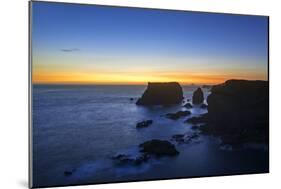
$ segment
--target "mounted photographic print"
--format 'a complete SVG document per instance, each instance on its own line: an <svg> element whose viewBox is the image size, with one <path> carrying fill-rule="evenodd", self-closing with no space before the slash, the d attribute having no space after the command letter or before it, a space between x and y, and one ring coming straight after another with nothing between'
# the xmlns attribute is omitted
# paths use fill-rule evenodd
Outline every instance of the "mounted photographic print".
<svg viewBox="0 0 281 189"><path fill-rule="evenodd" d="M33 1L30 4L30 174L30 187L45 187L154 180L261 173L269 173L269 51L268 47L269 17L263 16L184 11L65 3Z"/></svg>

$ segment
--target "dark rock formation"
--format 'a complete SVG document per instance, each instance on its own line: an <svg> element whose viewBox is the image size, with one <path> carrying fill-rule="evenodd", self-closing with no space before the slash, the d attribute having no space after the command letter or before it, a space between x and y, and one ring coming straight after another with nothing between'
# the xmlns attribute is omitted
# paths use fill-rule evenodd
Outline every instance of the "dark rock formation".
<svg viewBox="0 0 281 189"><path fill-rule="evenodd" d="M207 114L204 114L198 117L193 117L189 118L184 122L187 123L195 124L206 123L208 121Z"/></svg>
<svg viewBox="0 0 281 189"><path fill-rule="evenodd" d="M68 170L64 171L64 175L67 176L71 176L75 170L76 169L71 169L73 170Z"/></svg>
<svg viewBox="0 0 281 189"><path fill-rule="evenodd" d="M112 156L112 159L121 159L126 158L129 156L125 154L118 154L114 156Z"/></svg>
<svg viewBox="0 0 281 189"><path fill-rule="evenodd" d="M187 133L185 134L177 134L172 136L172 140L177 142L178 143L189 143L198 138L199 138L199 134L197 133Z"/></svg>
<svg viewBox="0 0 281 189"><path fill-rule="evenodd" d="M133 161L132 157L131 159L129 155L123 154L119 154L117 155L112 157L113 160L117 160L119 164L130 163Z"/></svg>
<svg viewBox="0 0 281 189"><path fill-rule="evenodd" d="M183 105L184 107L189 109L193 107L191 104L192 103L185 103L187 104Z"/></svg>
<svg viewBox="0 0 281 189"><path fill-rule="evenodd" d="M203 85L202 88L210 89L212 86L213 85Z"/></svg>
<svg viewBox="0 0 281 189"><path fill-rule="evenodd" d="M133 101L134 99L135 98L130 98L130 101Z"/></svg>
<svg viewBox="0 0 281 189"><path fill-rule="evenodd" d="M199 128L199 126L194 125L190 128L193 130L198 130Z"/></svg>
<svg viewBox="0 0 281 189"><path fill-rule="evenodd" d="M258 81L236 80L229 80L224 83L212 87L211 92L207 99L208 105L207 125L201 128L203 132L220 136L224 143L233 144L249 142L253 142L268 143L269 135L269 88L268 81Z"/></svg>
<svg viewBox="0 0 281 189"><path fill-rule="evenodd" d="M153 120L144 120L146 121L139 122L137 123L136 128L142 128L147 127L153 123Z"/></svg>
<svg viewBox="0 0 281 189"><path fill-rule="evenodd" d="M156 139L148 141L147 141L139 145L140 149L141 147L141 152L153 155L160 156L174 156L179 154L179 153L176 149L174 145L168 141L161 140L157 140Z"/></svg>
<svg viewBox="0 0 281 189"><path fill-rule="evenodd" d="M64 171L64 175L67 176L71 176L72 174L72 172L70 171Z"/></svg>
<svg viewBox="0 0 281 189"><path fill-rule="evenodd" d="M203 104L199 107L205 109L205 108L209 107L205 104Z"/></svg>
<svg viewBox="0 0 281 189"><path fill-rule="evenodd" d="M203 102L204 101L204 97L202 89L199 87L198 89L194 91L192 98L193 105L194 104L199 104Z"/></svg>
<svg viewBox="0 0 281 189"><path fill-rule="evenodd" d="M134 163L137 165L144 163L142 162L147 162L148 161L150 157L149 154L145 153L144 153L140 155L134 160Z"/></svg>
<svg viewBox="0 0 281 189"><path fill-rule="evenodd" d="M166 114L166 117L173 120L176 120L182 117L184 117L189 115L192 113L189 111L179 111L175 113L170 113Z"/></svg>
<svg viewBox="0 0 281 189"><path fill-rule="evenodd" d="M143 163L148 161L150 157L148 154L144 153L140 154L140 155L136 157L132 157L129 155L123 154L119 154L115 156L112 157L113 160L119 165L129 164L134 165L139 165Z"/></svg>
<svg viewBox="0 0 281 189"><path fill-rule="evenodd" d="M184 141L184 136L186 135L182 134L177 134L172 136L172 140L174 140L179 143L183 143Z"/></svg>
<svg viewBox="0 0 281 189"><path fill-rule="evenodd" d="M190 140L195 139L199 137L199 134L195 133L193 133L189 138Z"/></svg>
<svg viewBox="0 0 281 189"><path fill-rule="evenodd" d="M168 105L181 103L183 99L183 92L181 87L178 82L160 83L150 83L149 81L147 88L142 96L136 103L138 105Z"/></svg>

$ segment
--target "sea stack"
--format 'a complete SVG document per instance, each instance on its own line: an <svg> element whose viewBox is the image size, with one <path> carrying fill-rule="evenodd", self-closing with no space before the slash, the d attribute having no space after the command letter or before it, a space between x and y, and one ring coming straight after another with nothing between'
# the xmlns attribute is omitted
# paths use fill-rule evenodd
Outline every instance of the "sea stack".
<svg viewBox="0 0 281 189"><path fill-rule="evenodd" d="M167 105L178 104L182 102L183 98L183 93L182 88L179 83L175 82L159 83L155 83L149 82L147 88L140 99L135 103L138 105L148 105L146 106L153 105Z"/></svg>
<svg viewBox="0 0 281 189"><path fill-rule="evenodd" d="M200 104L204 101L204 97L202 89L200 87L195 91L194 92L192 98L192 103L195 104Z"/></svg>
<svg viewBox="0 0 281 189"><path fill-rule="evenodd" d="M269 88L268 81L233 80L229 80L224 83L212 87L211 92L207 99L208 105L208 125L207 130L214 134L220 135L223 141L227 143L259 142L268 143L269 129Z"/></svg>

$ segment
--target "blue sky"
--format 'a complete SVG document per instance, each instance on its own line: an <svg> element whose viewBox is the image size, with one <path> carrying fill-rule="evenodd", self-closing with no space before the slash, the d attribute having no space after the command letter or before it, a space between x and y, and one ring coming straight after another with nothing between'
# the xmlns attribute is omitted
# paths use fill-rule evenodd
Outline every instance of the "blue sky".
<svg viewBox="0 0 281 189"><path fill-rule="evenodd" d="M55 72L66 67L70 70L79 67L79 74L83 74L83 65L87 74L90 74L89 67L93 74L114 72L123 74L135 72L143 76L152 71L158 73L169 75L168 70L172 70L174 75L178 72L195 75L207 73L209 67L211 74L234 70L235 77L239 77L239 69L243 79L247 76L242 71L248 71L252 75L250 79L255 79L254 75L259 79L267 79L267 74L268 38L267 40L268 26L267 17L203 13L193 12L159 10L130 8L123 8L100 6L38 2L32 2L32 46L36 71L47 74L46 70Z"/></svg>

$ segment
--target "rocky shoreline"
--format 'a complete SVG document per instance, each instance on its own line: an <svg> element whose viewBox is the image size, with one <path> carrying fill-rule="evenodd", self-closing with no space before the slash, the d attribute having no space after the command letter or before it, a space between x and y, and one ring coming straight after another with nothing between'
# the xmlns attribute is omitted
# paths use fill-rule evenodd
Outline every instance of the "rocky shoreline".
<svg viewBox="0 0 281 189"><path fill-rule="evenodd" d="M182 106L190 110L195 105L203 109L207 109L208 113L195 117L189 117L183 122L192 124L193 133L179 134L173 135L171 139L165 140L152 139L139 145L140 156L134 158L130 158L125 154L121 154L113 158L122 163L131 163L138 165L149 160L153 156L161 157L162 156L175 156L180 153L172 142L179 144L187 144L200 137L200 133L206 135L213 135L218 137L222 140L222 144L235 145L246 143L268 143L268 105L269 101L268 94L268 81L229 80L222 84L211 87L211 93L206 100L208 105L204 103L204 94L200 87L195 90L192 97L192 103L188 102ZM145 106L158 105L177 104L182 103L183 96L181 86L177 83L174 82L170 83L149 83L147 89L136 104ZM181 110L174 113L167 113L165 117L172 120L177 120L192 114L189 110ZM136 128L142 128L147 127L153 123L153 120L148 120L137 123Z"/></svg>
<svg viewBox="0 0 281 189"><path fill-rule="evenodd" d="M201 87L194 91L192 99L192 103L208 110L208 113L200 116L201 117L193 117L189 118L185 121L186 123L197 124L199 123L205 125L199 128L203 133L217 136L221 138L224 143L236 145L236 144L247 143L268 143L269 137L269 94L268 81L259 81L237 80L229 80L222 84L212 86L211 93L206 100L208 104L204 104L204 97ZM180 111L173 113L166 114L167 118L174 120L184 117L191 114L187 109L186 111ZM153 87L153 83L149 83L150 87L148 87L150 91L156 91L161 84L157 83L157 87ZM192 104L188 102L183 106L188 109L193 108ZM176 90L174 96L182 96L182 88L178 95ZM171 90L174 86L170 89L166 84L162 84L165 85L165 90ZM179 103L179 98L171 100ZM173 83L173 85L179 86L179 83ZM147 95L146 98L151 99ZM158 100L156 104L160 104Z"/></svg>
<svg viewBox="0 0 281 189"><path fill-rule="evenodd" d="M149 83L147 88L142 96L135 104L143 106L181 104L181 110L174 112L167 113L163 117L172 121L187 123L191 126L191 132L175 134L165 140L161 139L151 139L135 145L138 147L138 155L134 156L124 153L120 153L110 158L119 166L128 165L137 166L147 162L152 158L167 157L175 157L180 154L177 145L184 144L188 145L192 142L200 142L200 135L210 135L215 136L221 139L223 145L228 145L237 146L248 143L259 143L268 144L269 130L269 104L268 81L263 81L229 80L222 84L211 87L211 93L205 100L202 88L197 88L194 92L192 98L192 103L187 100L185 104L183 101L184 98L181 86L177 82L165 83ZM136 122L136 129L140 132L153 125L155 120L149 119ZM191 112L193 107L203 110L208 110L207 113L195 116ZM73 171L65 171L64 176L71 176Z"/></svg>

